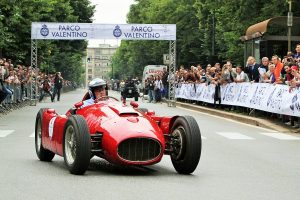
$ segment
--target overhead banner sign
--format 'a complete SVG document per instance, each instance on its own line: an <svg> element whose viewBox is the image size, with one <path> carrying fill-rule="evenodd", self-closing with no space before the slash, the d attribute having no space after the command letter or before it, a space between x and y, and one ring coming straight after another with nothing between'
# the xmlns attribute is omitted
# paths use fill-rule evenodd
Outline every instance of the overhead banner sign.
<svg viewBox="0 0 300 200"><path fill-rule="evenodd" d="M132 40L176 40L176 24L104 24L82 23L65 23L33 22L31 29L31 39L38 39L45 40L49 39L54 40L76 40L99 39L109 39Z"/></svg>

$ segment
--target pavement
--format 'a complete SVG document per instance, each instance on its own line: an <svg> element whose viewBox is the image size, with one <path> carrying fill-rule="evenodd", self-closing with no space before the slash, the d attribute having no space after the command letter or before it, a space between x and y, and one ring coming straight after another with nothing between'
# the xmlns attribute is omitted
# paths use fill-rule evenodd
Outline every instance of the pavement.
<svg viewBox="0 0 300 200"><path fill-rule="evenodd" d="M234 113L228 111L224 111L216 109L206 107L189 103L185 103L176 101L176 106L201 112L229 119L235 120L239 122L247 124L261 127L271 129L278 132L283 133L295 133L299 130L294 128L285 126L283 123L278 123L278 122L271 119L264 119L256 117L248 116L240 114Z"/></svg>

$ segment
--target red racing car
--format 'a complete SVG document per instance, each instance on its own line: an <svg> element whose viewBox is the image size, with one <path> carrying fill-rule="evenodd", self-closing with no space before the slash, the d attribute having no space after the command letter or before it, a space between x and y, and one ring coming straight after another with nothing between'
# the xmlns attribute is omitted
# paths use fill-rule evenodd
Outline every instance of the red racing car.
<svg viewBox="0 0 300 200"><path fill-rule="evenodd" d="M157 116L154 111L149 111L144 108L138 108L137 102L131 102L129 107L113 97L106 97L96 100L96 103L82 108L83 101L76 104L64 115L60 115L53 109L44 108L39 111L36 117L35 132L35 147L38 158L42 161L51 161L56 153L57 154L64 157L64 161L67 167L72 174L84 174L88 168L90 160L93 156L98 156L114 164L123 165L139 166L150 165L160 162L164 154L169 155L174 167L179 174L191 174L196 168L200 159L202 143L201 140L201 134L196 120L190 116ZM88 92L82 100L88 99Z"/></svg>

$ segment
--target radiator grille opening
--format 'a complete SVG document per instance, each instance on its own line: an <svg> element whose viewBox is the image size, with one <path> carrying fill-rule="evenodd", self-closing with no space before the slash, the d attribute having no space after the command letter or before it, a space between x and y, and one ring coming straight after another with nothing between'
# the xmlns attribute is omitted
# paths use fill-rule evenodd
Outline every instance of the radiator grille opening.
<svg viewBox="0 0 300 200"><path fill-rule="evenodd" d="M160 155L161 151L161 146L159 142L153 139L149 138L132 138L122 141L118 147L118 155L125 160L130 161L149 161L154 159L155 158Z"/></svg>

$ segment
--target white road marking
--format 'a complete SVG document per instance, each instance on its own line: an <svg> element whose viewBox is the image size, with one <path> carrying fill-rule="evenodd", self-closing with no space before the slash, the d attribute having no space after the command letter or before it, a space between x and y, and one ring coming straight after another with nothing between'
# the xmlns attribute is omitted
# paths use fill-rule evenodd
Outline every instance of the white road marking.
<svg viewBox="0 0 300 200"><path fill-rule="evenodd" d="M258 134L260 134L270 137L282 140L300 140L300 137L298 137L290 135L277 132L261 132Z"/></svg>
<svg viewBox="0 0 300 200"><path fill-rule="evenodd" d="M229 139L242 140L253 140L255 139L248 136L235 132L216 132L217 134L227 138Z"/></svg>
<svg viewBox="0 0 300 200"><path fill-rule="evenodd" d="M14 132L14 130L0 130L0 137L5 137L10 134Z"/></svg>
<svg viewBox="0 0 300 200"><path fill-rule="evenodd" d="M35 132L34 132L28 137L33 137L31 138L35 137Z"/></svg>

